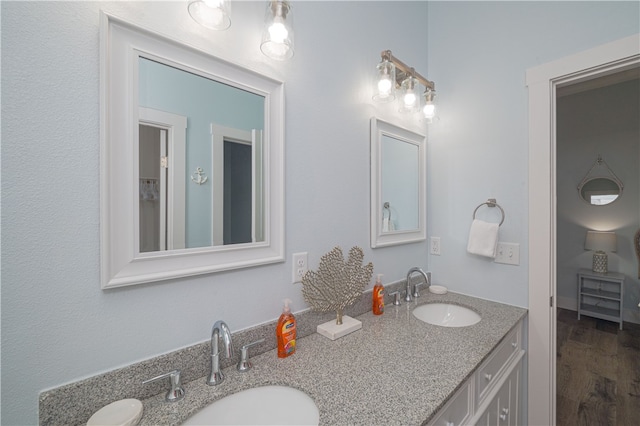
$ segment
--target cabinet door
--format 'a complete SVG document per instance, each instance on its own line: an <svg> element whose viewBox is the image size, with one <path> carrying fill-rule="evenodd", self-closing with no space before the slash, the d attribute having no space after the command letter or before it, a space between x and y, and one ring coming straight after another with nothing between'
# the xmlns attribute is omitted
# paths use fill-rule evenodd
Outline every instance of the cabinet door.
<svg viewBox="0 0 640 426"><path fill-rule="evenodd" d="M472 392L473 388L473 379L469 379L436 416L428 425L441 426L455 426L467 424L473 408Z"/></svg>
<svg viewBox="0 0 640 426"><path fill-rule="evenodd" d="M514 426L521 423L519 418L521 410L520 409L521 404L520 395L520 384L521 364L520 362L510 375L509 379L510 387L509 407L505 407L501 406L499 415L508 415L508 420L507 424L510 426ZM504 408L508 408L505 413Z"/></svg>
<svg viewBox="0 0 640 426"><path fill-rule="evenodd" d="M509 425L510 390L510 380L506 380L500 389L496 396L496 402L494 406L494 411L491 412L492 415L491 422L492 425L505 426Z"/></svg>

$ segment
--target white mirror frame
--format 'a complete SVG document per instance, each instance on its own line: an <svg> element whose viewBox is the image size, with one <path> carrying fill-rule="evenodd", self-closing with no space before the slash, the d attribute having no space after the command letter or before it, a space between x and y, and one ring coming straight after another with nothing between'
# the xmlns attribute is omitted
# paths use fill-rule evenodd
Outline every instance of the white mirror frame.
<svg viewBox="0 0 640 426"><path fill-rule="evenodd" d="M370 243L373 248L417 242L426 240L426 137L411 131L399 127L376 118L372 117L370 123L371 181ZM417 229L386 232L382 232L383 211L382 186L382 171L381 142L384 135L417 146L419 158L419 179L418 188L419 192L418 213L419 224Z"/></svg>
<svg viewBox="0 0 640 426"><path fill-rule="evenodd" d="M194 47L182 44L152 31L141 28L114 16L101 12L100 74L101 116L100 186L101 266L101 287L105 289L210 273L284 261L284 83L217 58ZM188 68L201 75L265 97L264 174L265 225L263 242L143 253L139 252L139 236L137 172L138 146L136 139L138 120L137 71L139 52Z"/></svg>

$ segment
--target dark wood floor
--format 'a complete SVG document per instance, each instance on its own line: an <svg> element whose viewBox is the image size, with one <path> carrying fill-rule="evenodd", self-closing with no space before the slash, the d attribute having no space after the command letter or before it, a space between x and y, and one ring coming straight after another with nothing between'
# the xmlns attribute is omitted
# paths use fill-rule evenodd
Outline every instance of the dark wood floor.
<svg viewBox="0 0 640 426"><path fill-rule="evenodd" d="M588 426L599 426L612 425L623 426L640 424L640 326L632 323L624 323L623 330L619 330L619 324L583 316L579 322L576 312L558 308L557 316L557 426L583 425Z"/></svg>

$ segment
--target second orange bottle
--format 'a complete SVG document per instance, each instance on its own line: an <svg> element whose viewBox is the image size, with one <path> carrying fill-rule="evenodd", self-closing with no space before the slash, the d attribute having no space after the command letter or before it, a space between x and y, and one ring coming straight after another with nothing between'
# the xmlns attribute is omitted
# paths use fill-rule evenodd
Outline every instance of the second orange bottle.
<svg viewBox="0 0 640 426"><path fill-rule="evenodd" d="M384 310L384 288L381 281L382 274L378 274L376 280L373 290L372 299L372 310L375 315L379 315L383 314Z"/></svg>

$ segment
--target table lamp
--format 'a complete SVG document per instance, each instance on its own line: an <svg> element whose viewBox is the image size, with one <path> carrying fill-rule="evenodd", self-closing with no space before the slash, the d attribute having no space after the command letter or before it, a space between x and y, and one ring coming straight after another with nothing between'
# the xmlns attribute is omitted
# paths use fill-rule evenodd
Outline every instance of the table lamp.
<svg viewBox="0 0 640 426"><path fill-rule="evenodd" d="M615 232L595 231L587 231L585 246L585 250L590 250L594 251L593 258L592 271L600 273L607 273L608 269L608 259L607 252L616 252L617 238Z"/></svg>

